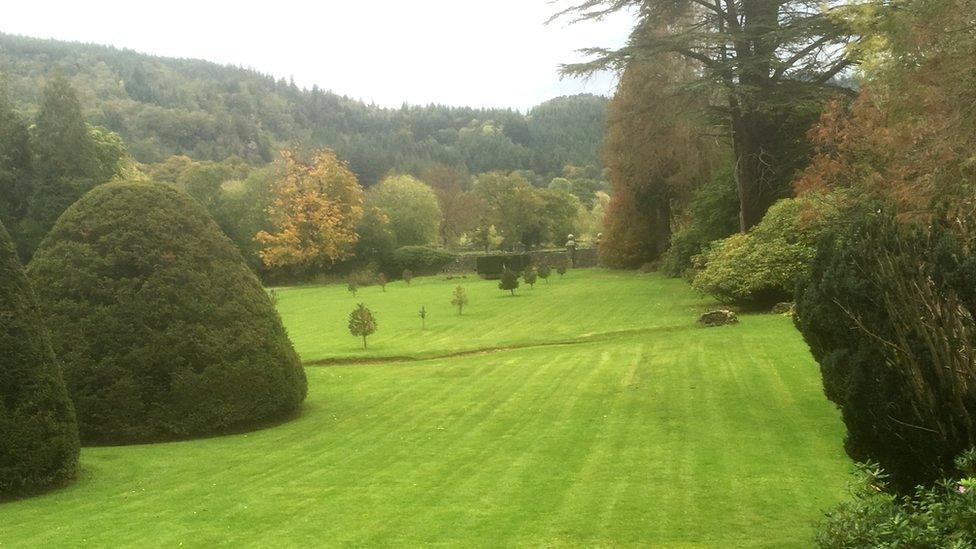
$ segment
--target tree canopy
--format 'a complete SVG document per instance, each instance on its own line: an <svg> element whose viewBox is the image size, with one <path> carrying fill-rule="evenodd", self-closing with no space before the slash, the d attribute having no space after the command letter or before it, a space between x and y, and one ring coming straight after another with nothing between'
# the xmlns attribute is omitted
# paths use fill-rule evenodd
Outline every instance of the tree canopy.
<svg viewBox="0 0 976 549"><path fill-rule="evenodd" d="M368 193L368 202L373 206L380 209L388 216L391 229L396 238L398 246L425 245L436 242L441 228L442 215L437 196L431 188L414 177L407 175L388 176Z"/></svg>
<svg viewBox="0 0 976 549"><path fill-rule="evenodd" d="M283 175L274 185L274 198L268 209L269 220L274 230L258 232L254 238L263 245L260 254L265 266L298 271L327 268L349 255L358 238L354 228L363 215L363 192L355 176L341 160L330 149L314 152L310 161L303 161L293 151L284 151L282 155L284 164Z"/></svg>
<svg viewBox="0 0 976 549"><path fill-rule="evenodd" d="M86 120L120 134L134 157L144 163L160 162L173 155L185 155L198 160L220 161L235 156L255 165L274 161L276 148L295 143L330 148L347 162L363 186L370 187L391 172L418 174L425 166L437 164L462 165L470 172L528 169L553 177L566 165L598 165L606 99L592 94L552 99L523 114L515 110L428 105L386 109L316 88L302 89L291 82L251 70L196 60L163 58L102 46L52 41L0 34L0 71L9 81L12 100L22 107L22 114L32 115L41 103L36 92L40 82L60 70L84 98L83 110Z"/></svg>
<svg viewBox="0 0 976 549"><path fill-rule="evenodd" d="M814 121L829 90L837 88L837 78L852 62L845 46L856 37L836 14L836 7L808 0L587 0L564 10L561 14L589 20L623 9L634 9L640 19L627 45L617 50L589 49L590 61L564 67L569 74L585 74L610 67L623 68L631 61L668 53L681 56L696 67L696 86L717 98L704 108L716 115L727 129L739 191L741 231L745 231L757 224L772 203L789 194L793 171L802 166L808 154L802 144L802 136Z"/></svg>

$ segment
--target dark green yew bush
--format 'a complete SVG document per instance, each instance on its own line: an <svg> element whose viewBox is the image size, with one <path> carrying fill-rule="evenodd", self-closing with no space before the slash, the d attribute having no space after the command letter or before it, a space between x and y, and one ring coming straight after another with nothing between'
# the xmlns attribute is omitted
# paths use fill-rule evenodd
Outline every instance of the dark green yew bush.
<svg viewBox="0 0 976 549"><path fill-rule="evenodd" d="M122 183L99 186L68 209L45 239L27 270L53 336L55 350L64 365L65 380L76 409L83 443L128 443L197 436L248 428L294 414L307 394L304 370L266 293L234 247L199 203L174 188L156 184Z"/></svg>
<svg viewBox="0 0 976 549"><path fill-rule="evenodd" d="M511 295L515 296L515 291L519 286L519 274L506 268L501 274L500 280L498 286L502 290L510 291Z"/></svg>
<svg viewBox="0 0 976 549"><path fill-rule="evenodd" d="M75 478L78 466L79 442L75 415L43 321L37 307L35 296L24 275L12 242L5 228L0 224L0 371L0 500L32 494L67 482Z"/></svg>
<svg viewBox="0 0 976 549"><path fill-rule="evenodd" d="M826 396L838 405L847 429L846 450L857 461L876 461L890 474L892 487L904 493L939 480L953 467L953 457L976 445L976 285L976 253L973 248L975 231L959 220L936 222L927 227L905 225L880 208L872 208L856 216L849 226L825 236L807 281L801 284L797 294L796 322L820 367Z"/></svg>

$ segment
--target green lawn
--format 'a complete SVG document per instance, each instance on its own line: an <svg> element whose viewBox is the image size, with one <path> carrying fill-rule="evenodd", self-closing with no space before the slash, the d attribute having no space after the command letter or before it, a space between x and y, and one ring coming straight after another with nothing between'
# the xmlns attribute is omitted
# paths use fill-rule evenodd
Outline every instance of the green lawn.
<svg viewBox="0 0 976 549"><path fill-rule="evenodd" d="M368 354L356 348L357 341L345 332L345 316L356 301L338 286L281 290L280 308L299 351L308 360L392 356L429 356L479 348L528 347L429 360L309 367L309 398L301 418L274 428L242 435L160 445L84 449L82 480L69 487L38 498L0 505L0 545L265 546L355 545L694 546L809 546L813 521L843 496L849 463L842 450L843 429L835 410L822 396L817 368L788 318L747 315L739 326L705 330L694 326L694 314L707 306L682 283L654 276L579 270L560 280L506 299L492 282L465 279L472 300L470 314L459 320L449 310L452 282L433 278L362 291L359 298L379 313L380 329ZM421 334L416 311L424 303L432 312L428 330Z"/></svg>
<svg viewBox="0 0 976 549"><path fill-rule="evenodd" d="M603 270L577 270L560 277L554 272L548 284L540 280L533 289L523 283L516 296L498 289L496 281L484 281L473 275L452 280L436 277L415 279L409 287L402 280L388 284L384 293L379 286L362 287L354 297L343 285L335 285L278 289L280 310L291 338L304 361L359 359L366 357L432 357L473 350L539 344L630 333L635 334L691 326L708 303L691 292L684 281ZM365 303L378 319L379 331L370 338L368 351L363 353L361 341L349 335L346 318L358 303ZM471 302L460 318L451 304L452 294L456 285L464 286ZM422 331L418 312L422 305L428 309L427 329Z"/></svg>

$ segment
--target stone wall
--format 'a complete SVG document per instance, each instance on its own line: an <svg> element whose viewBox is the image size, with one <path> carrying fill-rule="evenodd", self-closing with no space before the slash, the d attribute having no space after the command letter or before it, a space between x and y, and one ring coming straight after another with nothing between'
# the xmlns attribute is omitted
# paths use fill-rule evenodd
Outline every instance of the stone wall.
<svg viewBox="0 0 976 549"><path fill-rule="evenodd" d="M478 257L485 254L473 253L458 254L454 262L447 265L441 272L445 274L459 274L476 272L476 261ZM568 265L566 249L553 249L551 250L541 250L529 252L535 264L539 264L545 261L551 266L555 266L564 262ZM576 268L599 267L599 258L596 248L577 249L577 255Z"/></svg>

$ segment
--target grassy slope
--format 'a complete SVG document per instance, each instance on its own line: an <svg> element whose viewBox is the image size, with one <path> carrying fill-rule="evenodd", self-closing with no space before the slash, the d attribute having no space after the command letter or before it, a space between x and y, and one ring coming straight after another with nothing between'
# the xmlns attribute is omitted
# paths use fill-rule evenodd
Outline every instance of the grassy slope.
<svg viewBox="0 0 976 549"><path fill-rule="evenodd" d="M811 520L841 497L848 463L841 448L842 427L833 408L822 398L816 367L787 318L749 315L739 327L696 330L679 311L698 302L684 286L659 278L593 272L568 282L561 295L604 287L604 281L644 293L632 300L658 299L626 310L650 315L648 325L669 321L680 328L625 334L575 345L522 349L422 362L309 368L310 393L304 416L283 426L250 434L162 445L84 450L84 478L74 486L45 496L0 506L0 544L210 545L217 542L256 546L337 543L367 544L684 545L809 545ZM553 306L542 297L515 299L551 311L547 321L560 336L569 324L596 325L594 317L614 320L605 329L641 328L640 318L612 314L612 302L598 292L579 311ZM330 315L336 321L352 301L333 289L288 290L281 306L293 331L297 306L291 292L318 292L318 299L343 301ZM511 344L525 341L509 323L478 319L472 314L471 324L498 326L497 337ZM450 284L428 279L409 292L449 295ZM404 336L395 348L392 333L386 353L419 353L421 345ZM352 346L337 349L335 355L352 355L355 339ZM533 314L527 305L512 323ZM307 357L309 341L295 338ZM453 348L449 340L437 338L443 349Z"/></svg>

